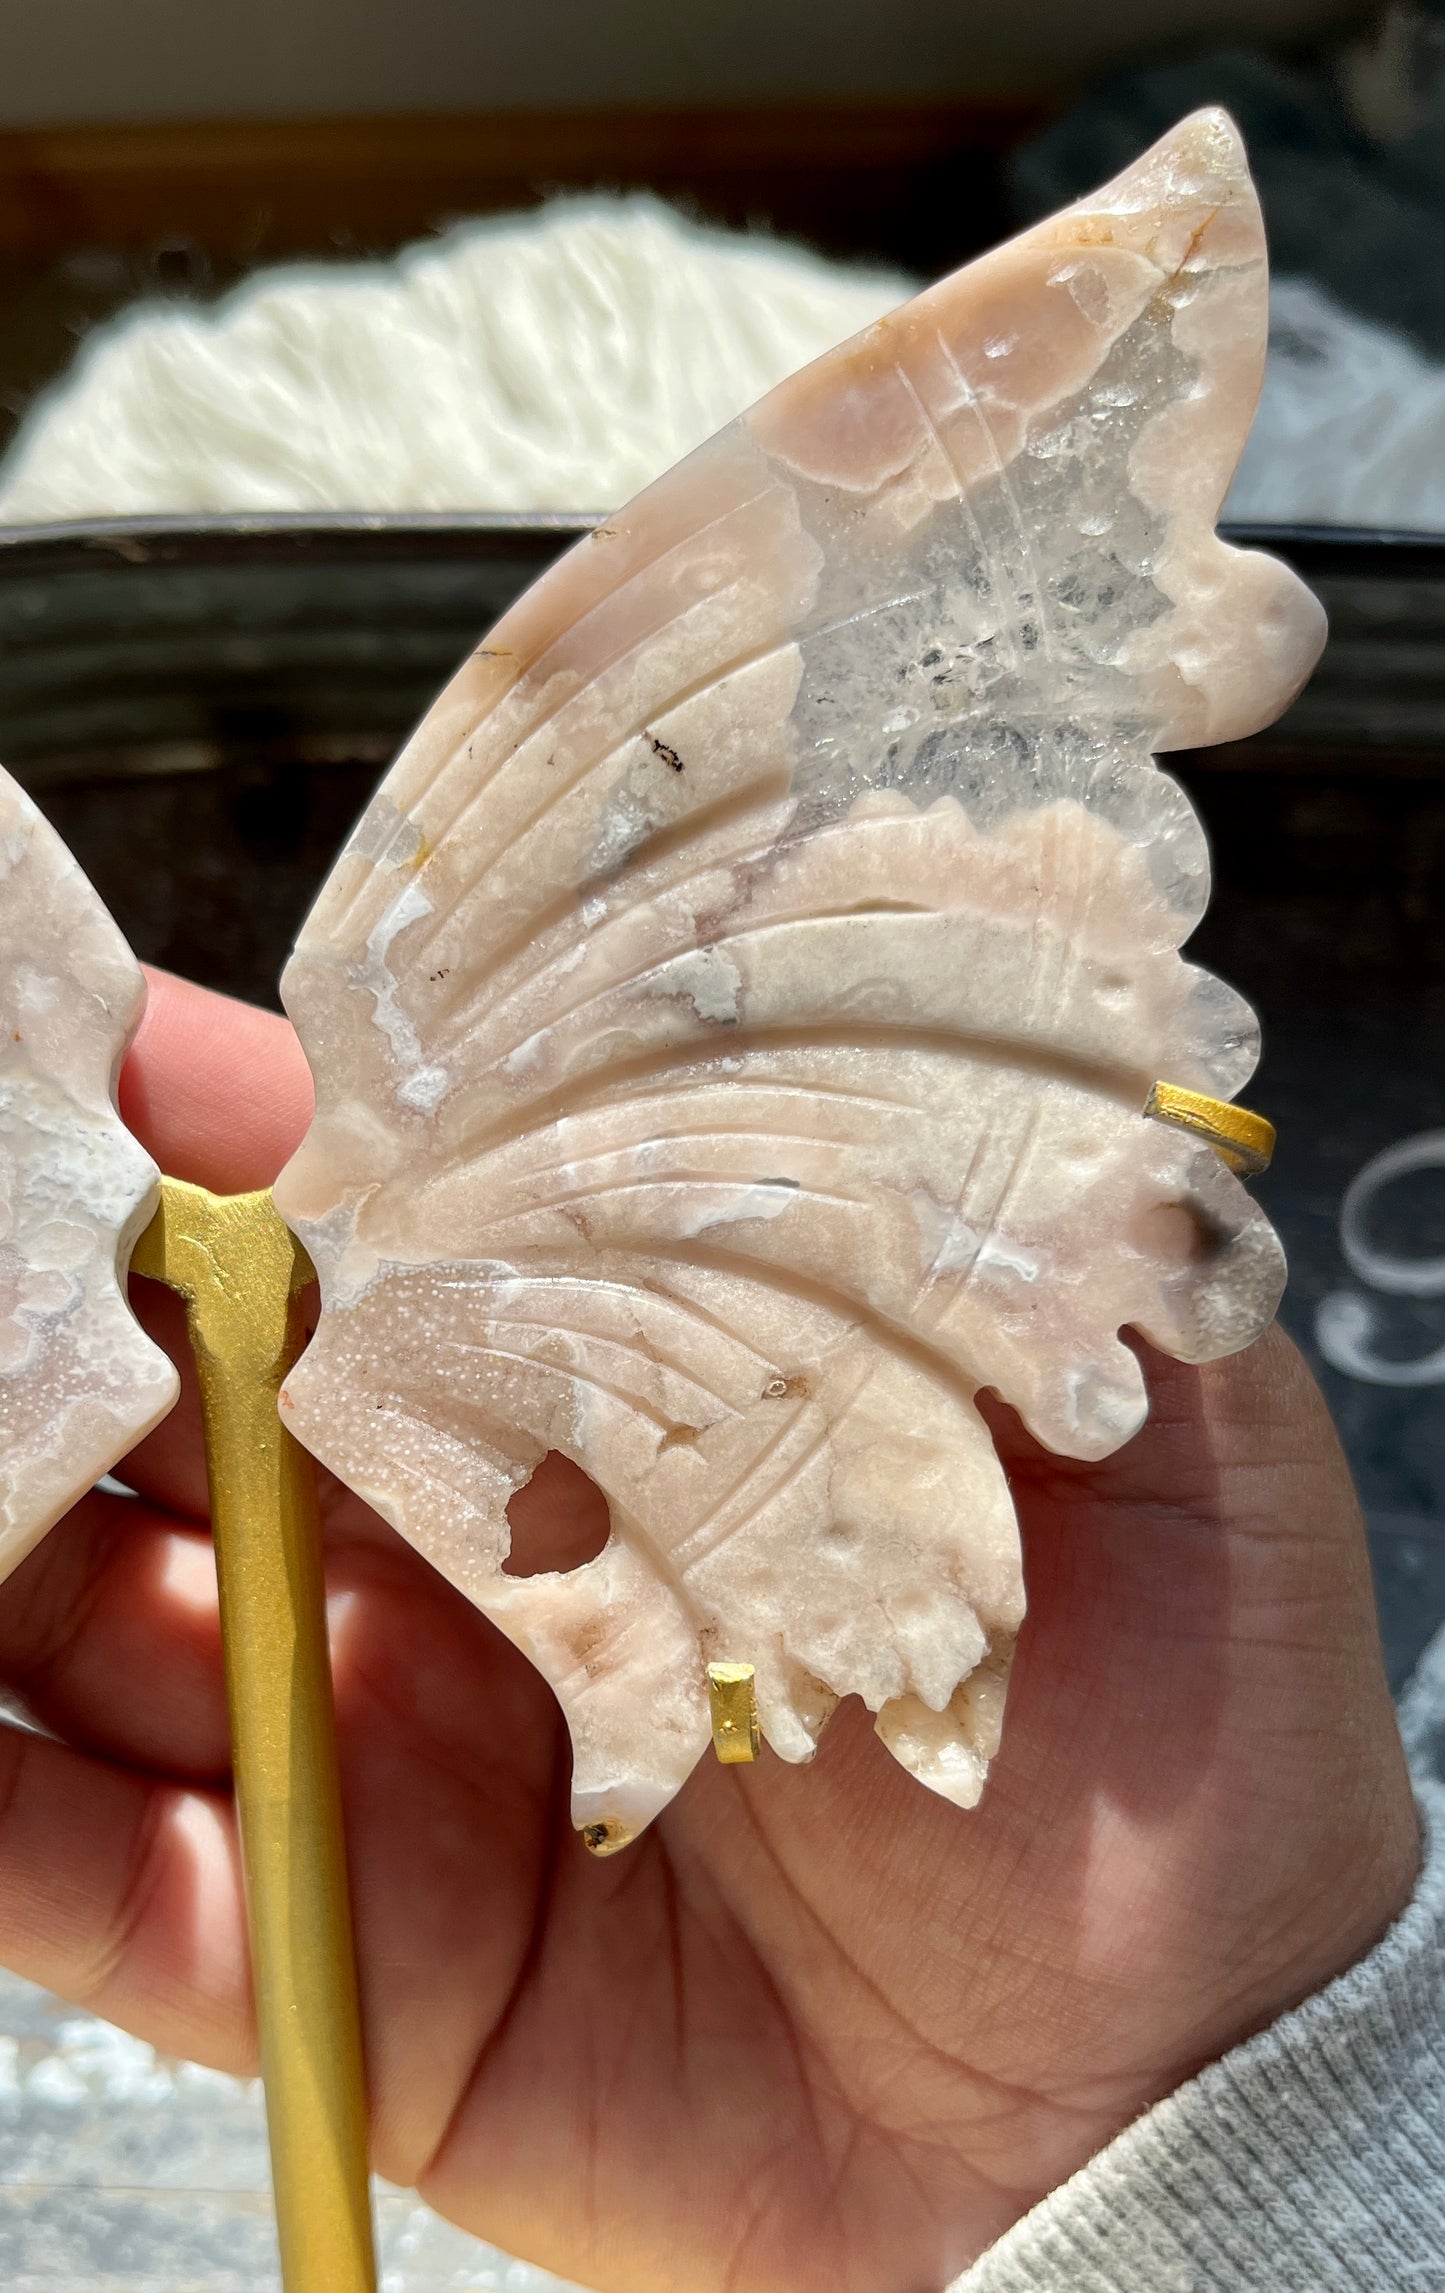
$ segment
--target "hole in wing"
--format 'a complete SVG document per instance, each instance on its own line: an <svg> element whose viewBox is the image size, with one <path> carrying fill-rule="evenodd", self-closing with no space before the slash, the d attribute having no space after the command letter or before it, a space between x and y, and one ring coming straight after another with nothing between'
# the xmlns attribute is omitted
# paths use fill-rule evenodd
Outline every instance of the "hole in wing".
<svg viewBox="0 0 1445 2293"><path fill-rule="evenodd" d="M506 1510L511 1544L502 1572L517 1579L572 1571L599 1557L612 1531L606 1495L575 1463L554 1450L544 1457L527 1482L513 1496Z"/></svg>

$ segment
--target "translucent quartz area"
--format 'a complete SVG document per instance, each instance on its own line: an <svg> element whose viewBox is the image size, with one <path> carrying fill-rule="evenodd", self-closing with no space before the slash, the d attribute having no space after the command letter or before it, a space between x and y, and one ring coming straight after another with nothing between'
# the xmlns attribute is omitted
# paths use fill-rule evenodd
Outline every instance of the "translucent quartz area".
<svg viewBox="0 0 1445 2293"><path fill-rule="evenodd" d="M1153 751L1250 733L1289 702L1323 642L1319 607L1279 563L1223 547L1212 528L1260 387L1267 313L1261 220L1234 129L1216 112L1191 118L1106 190L962 271L785 384L588 537L515 606L442 694L361 820L305 927L283 988L317 1078L318 1116L277 1197L322 1273L322 1323L283 1400L296 1433L482 1607L552 1681L575 1744L574 1819L600 1847L623 1845L668 1802L708 1743L707 1662L754 1663L764 1737L782 1758L806 1761L838 1697L862 1696L896 1757L960 1806L976 1801L995 1744L1023 1591L1011 1498L974 1396L992 1387L1059 1453L1096 1459L1130 1438L1147 1406L1126 1326L1190 1361L1247 1345L1274 1312L1283 1272L1275 1236L1211 1149L1142 1116L1154 1079L1230 1096L1252 1072L1257 1036L1249 1009L1177 953L1208 896L1202 831ZM507 1501L550 1448L574 1458L607 1492L613 1532L601 1556L567 1574L508 1576Z"/></svg>
<svg viewBox="0 0 1445 2293"><path fill-rule="evenodd" d="M118 1271L154 1210L159 1179L154 1163L121 1124L112 1098L115 1075L144 1005L144 978L122 936L67 850L17 784L0 772L0 1578L11 1571L59 1516L171 1408L177 1391L176 1372L134 1321Z"/></svg>

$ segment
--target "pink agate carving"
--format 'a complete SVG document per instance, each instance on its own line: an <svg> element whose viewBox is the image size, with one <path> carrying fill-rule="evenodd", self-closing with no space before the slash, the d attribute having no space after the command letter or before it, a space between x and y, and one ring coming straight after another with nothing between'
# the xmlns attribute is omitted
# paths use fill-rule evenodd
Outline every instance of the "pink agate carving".
<svg viewBox="0 0 1445 2293"><path fill-rule="evenodd" d="M7 1575L64 1512L170 1410L178 1389L175 1370L134 1319L125 1294L124 1267L159 1198L156 1166L120 1122L113 1100L114 1079L145 1002L145 982L135 958L74 859L15 782L0 772L0 1360L0 1579Z"/></svg>
<svg viewBox="0 0 1445 2293"><path fill-rule="evenodd" d="M1211 1148L1142 1115L1155 1078L1231 1097L1257 1058L1250 1010L1177 953L1207 902L1207 850L1192 808L1151 752L1249 734L1289 702L1323 642L1319 607L1278 562L1225 547L1212 531L1261 383L1267 292L1260 215L1233 127L1214 111L1188 120L1105 190L956 274L786 383L585 539L511 610L425 717L348 842L302 935L283 989L316 1075L318 1115L277 1196L320 1270L325 1311L282 1402L297 1435L484 1609L554 1685L575 1745L574 1820L604 1850L626 1843L668 1803L709 1743L708 1662L753 1663L764 1738L787 1761L807 1760L838 1697L861 1696L891 1752L934 1791L971 1806L993 1754L1023 1591L1011 1496L974 1396L993 1388L1059 1453L1102 1458L1139 1428L1146 1393L1123 1327L1192 1362L1249 1344L1273 1314L1284 1272L1274 1233ZM550 1448L572 1457L607 1493L613 1530L601 1556L568 1573L508 1576L507 1502Z"/></svg>

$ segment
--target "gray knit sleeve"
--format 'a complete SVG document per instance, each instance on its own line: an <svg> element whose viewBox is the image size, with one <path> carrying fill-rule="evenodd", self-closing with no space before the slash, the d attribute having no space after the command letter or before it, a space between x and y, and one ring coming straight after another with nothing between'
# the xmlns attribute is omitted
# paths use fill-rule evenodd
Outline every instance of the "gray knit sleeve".
<svg viewBox="0 0 1445 2293"><path fill-rule="evenodd" d="M952 2293L1429 2293L1445 2290L1445 1785L1422 1776L1417 1783L1425 1834L1426 1862L1411 1904L1363 1962L1161 2102L1023 2219L957 2282Z"/></svg>

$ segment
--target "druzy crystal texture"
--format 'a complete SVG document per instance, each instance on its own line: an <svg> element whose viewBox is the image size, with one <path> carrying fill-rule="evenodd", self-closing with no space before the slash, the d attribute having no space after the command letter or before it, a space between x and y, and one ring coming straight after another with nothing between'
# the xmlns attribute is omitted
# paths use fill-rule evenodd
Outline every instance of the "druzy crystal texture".
<svg viewBox="0 0 1445 2293"><path fill-rule="evenodd" d="M53 1523L169 1410L177 1393L176 1372L132 1317L122 1277L134 1242L154 1211L159 1182L155 1164L122 1125L112 1098L115 1075L145 1003L144 976L119 931L64 845L16 783L0 771L0 1340L0 1578L9 1573Z"/></svg>
<svg viewBox="0 0 1445 2293"><path fill-rule="evenodd" d="M295 1432L491 1616L552 1682L573 1733L575 1821L599 1847L621 1846L665 1806L709 1743L708 1662L752 1663L765 1741L787 1761L807 1760L838 1697L861 1696L898 1760L960 1806L975 1802L995 1745L1023 1592L1011 1496L975 1397L992 1388L1058 1453L1101 1458L1139 1428L1147 1401L1126 1326L1188 1361L1247 1345L1274 1312L1283 1272L1274 1234L1212 1148L1143 1116L1155 1079L1229 1098L1249 1077L1258 1047L1249 1009L1177 952L1206 905L1208 856L1192 809L1152 752L1248 734L1291 699L1323 642L1318 606L1279 563L1224 547L1212 530L1262 378L1267 292L1260 215L1230 122L1211 111L1187 121L1108 188L957 274L796 376L616 514L537 583L466 662L397 761L325 884L283 983L317 1080L317 1118L277 1197L321 1271L323 1315L282 1402ZM550 1449L576 1460L606 1491L612 1532L601 1555L566 1573L508 1574L508 1501Z"/></svg>

